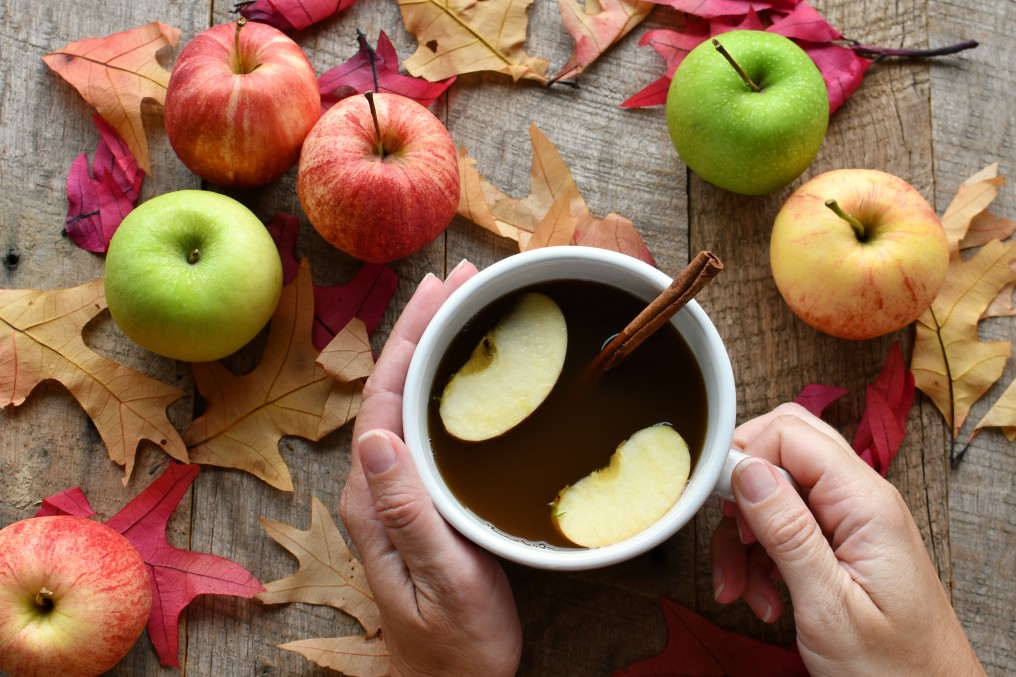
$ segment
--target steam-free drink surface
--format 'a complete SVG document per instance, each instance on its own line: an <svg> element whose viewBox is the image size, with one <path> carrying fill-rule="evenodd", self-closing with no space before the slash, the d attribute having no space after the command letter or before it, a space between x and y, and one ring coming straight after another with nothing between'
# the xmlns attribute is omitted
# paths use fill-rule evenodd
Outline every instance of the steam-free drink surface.
<svg viewBox="0 0 1016 677"><path fill-rule="evenodd" d="M435 461L447 485L463 504L495 527L515 537L559 547L575 547L552 525L550 505L561 489L608 463L617 446L643 427L669 422L689 445L693 469L705 441L707 411L702 373L685 341L669 322L616 367L592 382L583 373L607 339L621 331L647 304L632 295L596 282L562 281L538 284L496 301L478 314L460 332L439 364L429 403L428 424ZM513 299L530 290L547 294L562 308L568 327L568 352L561 377L550 395L530 417L500 437L479 442L467 442L451 437L445 430L438 411L440 394L448 380L467 360L480 339L510 310Z"/></svg>

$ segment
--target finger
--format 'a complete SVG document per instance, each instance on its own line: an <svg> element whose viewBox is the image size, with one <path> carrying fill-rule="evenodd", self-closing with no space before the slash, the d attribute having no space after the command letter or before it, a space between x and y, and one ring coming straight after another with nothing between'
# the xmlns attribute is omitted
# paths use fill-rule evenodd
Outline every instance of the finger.
<svg viewBox="0 0 1016 677"><path fill-rule="evenodd" d="M745 586L741 596L760 620L767 623L775 622L783 612L783 602L773 576L774 564L767 554L765 550L757 545L748 549Z"/></svg>
<svg viewBox="0 0 1016 677"><path fill-rule="evenodd" d="M748 458L735 467L732 483L739 510L758 541L778 568L793 598L803 604L824 604L837 603L841 599L848 581L818 523L794 487L765 460L758 458Z"/></svg>
<svg viewBox="0 0 1016 677"><path fill-rule="evenodd" d="M733 445L737 450L742 450L749 445L751 441L778 419L788 417L796 418L809 425L827 436L845 449L851 449L844 438L830 425L801 406L794 403L784 403L764 415L750 420L736 428L733 439Z"/></svg>
<svg viewBox="0 0 1016 677"><path fill-rule="evenodd" d="M744 590L747 578L746 562L747 562L746 548L739 538L736 525L732 517L725 517L719 523L711 536L710 553L712 564L712 578L714 597L718 603L727 604L739 598Z"/></svg>

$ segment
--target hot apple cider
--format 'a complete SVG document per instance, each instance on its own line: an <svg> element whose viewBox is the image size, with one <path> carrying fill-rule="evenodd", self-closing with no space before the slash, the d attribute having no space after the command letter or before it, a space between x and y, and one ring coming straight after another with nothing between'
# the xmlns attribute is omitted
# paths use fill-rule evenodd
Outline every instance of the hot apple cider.
<svg viewBox="0 0 1016 677"><path fill-rule="evenodd" d="M593 379L587 369L608 339L619 331L646 306L645 302L628 293L597 282L557 280L522 289L489 305L465 325L441 360L430 394L428 427L435 461L448 487L466 507L498 529L514 537L554 547L576 547L555 527L552 505L561 490L608 464L617 447L640 430L659 424L671 425L687 443L693 467L706 437L707 406L703 376L693 354L676 329L669 322L629 355L620 365ZM534 292L549 297L561 308L567 328L567 351L558 380L540 406L514 427L489 439L468 442L447 432L439 411L445 386L478 350L497 350L504 347L488 345L491 330L518 305L519 299Z"/></svg>

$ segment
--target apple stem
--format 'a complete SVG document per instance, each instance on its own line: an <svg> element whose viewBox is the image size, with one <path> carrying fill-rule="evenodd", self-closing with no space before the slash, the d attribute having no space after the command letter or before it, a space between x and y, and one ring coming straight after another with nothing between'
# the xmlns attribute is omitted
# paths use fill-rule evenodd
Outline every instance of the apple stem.
<svg viewBox="0 0 1016 677"><path fill-rule="evenodd" d="M376 150L380 157L384 159L385 151L381 136L381 132L376 109L373 97L374 92L370 91L364 92L364 94L368 102L377 137L377 145Z"/></svg>
<svg viewBox="0 0 1016 677"><path fill-rule="evenodd" d="M242 74L246 74L248 71L246 70L240 50L240 33L242 29L247 23L247 19L241 15L236 21L236 27L234 35L234 46L236 62L235 72Z"/></svg>
<svg viewBox="0 0 1016 677"><path fill-rule="evenodd" d="M187 259L189 264L196 264L200 260L201 256L200 248L195 248L190 251Z"/></svg>
<svg viewBox="0 0 1016 677"><path fill-rule="evenodd" d="M825 205L839 217L847 222L855 231L860 240L864 241L867 235L865 227L857 218L847 213L840 207L835 199L830 199L825 201Z"/></svg>
<svg viewBox="0 0 1016 677"><path fill-rule="evenodd" d="M54 593L43 586L36 595L35 598L35 604L44 609L51 609L53 605L52 597Z"/></svg>
<svg viewBox="0 0 1016 677"><path fill-rule="evenodd" d="M711 42L715 48L731 65L749 88L754 92L760 92L761 88L755 83L722 45L715 37Z"/></svg>

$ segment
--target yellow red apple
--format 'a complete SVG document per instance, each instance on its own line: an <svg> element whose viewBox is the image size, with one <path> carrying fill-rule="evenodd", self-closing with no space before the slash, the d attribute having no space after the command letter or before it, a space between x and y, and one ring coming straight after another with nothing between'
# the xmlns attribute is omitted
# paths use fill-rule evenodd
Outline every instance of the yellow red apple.
<svg viewBox="0 0 1016 677"><path fill-rule="evenodd" d="M456 213L460 189L456 148L447 129L428 109L411 99L395 94L384 93L344 98L323 115L306 138L299 163L297 186L299 200L312 226L333 246L361 260L375 263L393 261L419 251L444 231Z"/></svg>
<svg viewBox="0 0 1016 677"><path fill-rule="evenodd" d="M168 138L176 154L189 169L202 178L219 186L240 188L264 185L278 178L296 164L304 138L320 116L320 93L313 68L300 46L274 26L242 20L216 25L198 34L184 46L175 62L167 89L165 105L165 126Z"/></svg>
<svg viewBox="0 0 1016 677"><path fill-rule="evenodd" d="M15 677L93 677L110 669L129 652L147 624L152 605L152 589L147 567L135 547L122 535L103 523L81 517L48 516L25 519L0 529L0 670Z"/></svg>
<svg viewBox="0 0 1016 677"><path fill-rule="evenodd" d="M934 300L944 280L950 262L946 234L933 208L913 186L897 176L871 169L841 169L820 174L801 186L787 199L775 219L769 248L773 277L783 298L799 317L814 328L839 338L866 339L893 332L913 322Z"/></svg>

